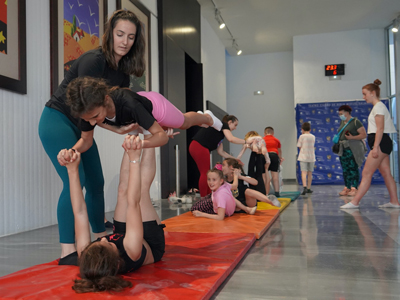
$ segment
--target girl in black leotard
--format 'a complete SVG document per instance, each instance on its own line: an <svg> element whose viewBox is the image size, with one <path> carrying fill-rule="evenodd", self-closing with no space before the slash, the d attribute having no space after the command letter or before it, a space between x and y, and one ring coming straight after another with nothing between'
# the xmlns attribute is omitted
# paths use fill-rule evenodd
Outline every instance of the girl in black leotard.
<svg viewBox="0 0 400 300"><path fill-rule="evenodd" d="M73 288L78 293L105 291L118 291L132 284L117 275L138 269L142 265L150 264L159 261L164 254L165 244L163 229L163 225L159 223L159 219L151 202L141 199L140 159L142 150L142 142L138 136L131 135L126 137L123 146L129 157L130 164L129 169L129 184L126 202L118 201L114 216L115 224L115 233L101 238L91 243L88 216L79 178L79 171L80 153L76 151L71 156L70 152L62 151L58 154L68 161L66 165L70 184L71 201L74 215L76 237L76 247L79 258L80 275L81 279L76 279Z"/></svg>

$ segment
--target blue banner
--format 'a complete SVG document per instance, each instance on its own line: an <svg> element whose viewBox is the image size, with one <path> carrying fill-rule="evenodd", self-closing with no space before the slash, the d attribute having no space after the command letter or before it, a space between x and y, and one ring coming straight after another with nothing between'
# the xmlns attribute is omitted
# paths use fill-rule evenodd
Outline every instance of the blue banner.
<svg viewBox="0 0 400 300"><path fill-rule="evenodd" d="M360 119L367 131L368 125L368 116L373 106L363 101L350 101L346 102L332 102L316 103L296 104L296 113L297 139L301 134L301 125L305 122L311 123L311 132L315 137L315 152L316 160L313 175L313 179L312 184L339 184L344 185L343 176L339 156L332 152L332 138L338 131L341 121L338 115L338 108L343 105L349 105L352 109L352 116ZM383 184L384 180L378 170L373 175L372 184ZM296 172L297 179L300 184L302 183L299 163L297 163ZM389 100L381 100L389 108Z"/></svg>

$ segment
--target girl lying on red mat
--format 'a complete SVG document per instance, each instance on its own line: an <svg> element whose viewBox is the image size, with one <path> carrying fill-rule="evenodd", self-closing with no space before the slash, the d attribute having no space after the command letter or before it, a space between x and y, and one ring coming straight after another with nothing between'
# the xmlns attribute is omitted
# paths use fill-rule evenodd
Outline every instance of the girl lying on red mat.
<svg viewBox="0 0 400 300"><path fill-rule="evenodd" d="M141 199L141 188L140 161L142 149L142 141L138 136L130 135L125 138L123 146L129 158L129 182L126 202L118 201L114 215L114 233L97 239L93 242L90 241L90 231L87 210L81 187L79 175L79 166L81 154L77 151L71 155L68 151L61 150L58 156L63 156L66 163L70 185L71 202L73 208L76 238L76 246L81 279L76 279L72 288L78 293L106 291L119 291L126 287L132 286L131 282L122 279L118 274L134 271L143 265L150 264L161 260L165 249L165 243L163 227L153 206L150 201Z"/></svg>
<svg viewBox="0 0 400 300"><path fill-rule="evenodd" d="M243 210L249 214L254 214L256 210L256 207L251 208L244 205L239 201L233 197L231 190L231 184L225 182L222 171L215 168L212 169L207 172L207 179L208 185L211 190L211 197L206 197L193 205L192 210L192 214L196 217L203 217L218 220L224 220L225 216L232 216L235 210Z"/></svg>

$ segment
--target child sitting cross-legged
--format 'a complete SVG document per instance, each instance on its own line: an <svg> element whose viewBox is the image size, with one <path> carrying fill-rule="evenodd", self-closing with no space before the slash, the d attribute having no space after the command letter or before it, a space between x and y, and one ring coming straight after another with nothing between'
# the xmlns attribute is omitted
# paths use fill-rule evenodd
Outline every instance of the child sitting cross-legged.
<svg viewBox="0 0 400 300"><path fill-rule="evenodd" d="M211 195L211 199L207 197L195 203L192 208L192 214L196 217L203 217L218 220L224 220L225 216L232 216L236 210L242 210L249 214L254 214L257 207L249 208L233 197L231 190L231 184L225 182L222 171L215 168L212 169L207 172L207 179L208 185L212 192Z"/></svg>

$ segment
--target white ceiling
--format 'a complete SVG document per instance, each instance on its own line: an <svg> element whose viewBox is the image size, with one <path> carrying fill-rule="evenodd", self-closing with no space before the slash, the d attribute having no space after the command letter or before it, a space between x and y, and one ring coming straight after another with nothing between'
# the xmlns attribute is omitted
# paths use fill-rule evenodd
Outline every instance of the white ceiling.
<svg viewBox="0 0 400 300"><path fill-rule="evenodd" d="M226 24L244 55L288 51L292 51L292 44L293 36L363 29L376 29L388 27L400 12L400 0L199 0L202 14L212 27L224 45L230 55L236 55L236 51L232 47L232 39L226 28L220 29L215 17L214 2L220 11Z"/></svg>

